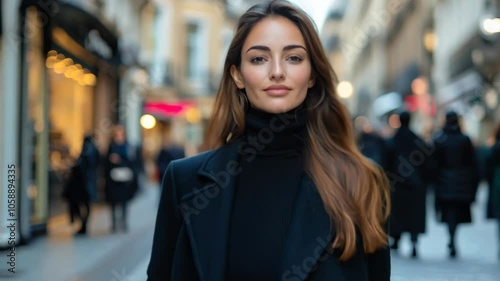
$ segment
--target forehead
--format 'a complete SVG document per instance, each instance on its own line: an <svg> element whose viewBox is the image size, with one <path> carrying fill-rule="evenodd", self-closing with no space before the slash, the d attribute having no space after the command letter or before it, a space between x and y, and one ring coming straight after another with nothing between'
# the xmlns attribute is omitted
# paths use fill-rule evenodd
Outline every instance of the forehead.
<svg viewBox="0 0 500 281"><path fill-rule="evenodd" d="M270 47L278 47L293 44L299 44L305 46L304 38L298 27L290 20L281 16L271 16L263 19L258 22L249 33L244 43L243 48L245 52L248 47L256 45L262 45Z"/></svg>

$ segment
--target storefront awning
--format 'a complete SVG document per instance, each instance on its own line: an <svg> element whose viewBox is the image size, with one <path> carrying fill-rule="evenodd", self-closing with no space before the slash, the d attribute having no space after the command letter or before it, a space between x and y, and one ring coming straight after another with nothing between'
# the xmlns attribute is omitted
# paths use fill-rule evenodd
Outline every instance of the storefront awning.
<svg viewBox="0 0 500 281"><path fill-rule="evenodd" d="M52 29L59 28L63 30L76 42L90 53L102 60L117 68L121 63L120 55L118 45L118 39L114 32L105 25L93 14L81 8L68 3L59 2L59 11L54 16L51 23ZM69 49L68 51L73 53L73 50ZM68 49L67 45L62 47Z"/></svg>

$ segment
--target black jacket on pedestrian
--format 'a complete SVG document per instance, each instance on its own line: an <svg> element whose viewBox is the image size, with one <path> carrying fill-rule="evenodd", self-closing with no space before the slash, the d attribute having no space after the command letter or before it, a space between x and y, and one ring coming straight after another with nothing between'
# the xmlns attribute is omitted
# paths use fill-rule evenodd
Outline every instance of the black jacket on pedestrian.
<svg viewBox="0 0 500 281"><path fill-rule="evenodd" d="M452 123L447 123L441 132L436 135L434 139L435 153L435 186L436 198L440 200L470 203L474 201L479 180L479 174L475 150L469 137L462 133L457 122Z"/></svg>
<svg viewBox="0 0 500 281"><path fill-rule="evenodd" d="M489 191L488 202L490 210L489 211L488 218L493 218L500 219L500 139L497 139L496 143L491 147L491 151L486 161L487 177L489 185Z"/></svg>
<svg viewBox="0 0 500 281"><path fill-rule="evenodd" d="M106 172L105 194L106 202L113 203L123 202L132 199L139 187L138 173L139 167L138 163L140 155L136 148L126 143L122 144L117 144L112 142L109 147L106 157L105 174ZM113 180L111 176L111 170L114 168L119 168L121 167L125 167L130 169L133 173L133 178L127 182L118 182ZM121 160L120 163L115 164L110 161L110 155L114 153L118 154Z"/></svg>
<svg viewBox="0 0 500 281"><path fill-rule="evenodd" d="M369 158L379 165L385 169L387 164L387 160L386 145L383 138L374 133L369 133L361 132L358 139L358 146L361 152L365 157Z"/></svg>
<svg viewBox="0 0 500 281"><path fill-rule="evenodd" d="M163 176L167 168L171 161L185 157L185 154L183 149L179 147L174 146L170 146L170 147L161 149L157 157L156 162L159 174L159 179L163 178Z"/></svg>
<svg viewBox="0 0 500 281"><path fill-rule="evenodd" d="M93 142L91 138L87 136L84 139L81 152L70 171L69 176L64 186L63 195L69 202L77 204L82 203L87 203L96 199L97 187L97 170L100 159L99 151Z"/></svg>
<svg viewBox="0 0 500 281"><path fill-rule="evenodd" d="M415 233L413 234L425 233L426 223L426 180L425 175L431 151L429 146L409 128L409 124L402 124L400 128L391 139L388 140L387 147L387 175L392 187L391 201L390 234L397 236L404 232Z"/></svg>
<svg viewBox="0 0 500 281"><path fill-rule="evenodd" d="M224 281L227 268L227 253L232 205L235 197L236 180L238 175L238 148L241 143L240 139L216 149L191 157L173 161L168 167L162 183L163 187L157 217L151 258L147 273L149 281ZM388 249L382 249L372 254L364 253L361 238L358 242L356 254L347 262L340 262L338 252L328 254L327 249L336 231L330 229L330 219L323 206L322 200L312 180L304 174L295 200L280 269L282 280L294 280L325 281L329 280L350 281L354 280L359 281L390 280L390 254Z"/></svg>

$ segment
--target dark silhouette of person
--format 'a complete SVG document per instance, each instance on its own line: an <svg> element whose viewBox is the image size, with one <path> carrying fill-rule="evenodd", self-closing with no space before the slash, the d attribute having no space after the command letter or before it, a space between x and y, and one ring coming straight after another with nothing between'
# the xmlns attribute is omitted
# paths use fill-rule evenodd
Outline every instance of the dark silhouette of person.
<svg viewBox="0 0 500 281"><path fill-rule="evenodd" d="M372 160L380 166L385 168L387 164L386 161L386 145L384 139L380 135L375 132L373 128L367 119L363 121L362 120L363 124L359 124L356 129L357 133L357 144L362 154L366 157Z"/></svg>
<svg viewBox="0 0 500 281"><path fill-rule="evenodd" d="M185 154L184 149L178 146L167 141L165 141L164 144L157 157L156 162L159 174L159 181L161 181L166 170L171 161L183 158L185 157Z"/></svg>
<svg viewBox="0 0 500 281"><path fill-rule="evenodd" d="M449 235L449 256L453 259L456 255L456 248L455 237L457 228L460 223L472 223L470 207L471 203L475 200L475 196L478 184L478 178L477 161L474 147L469 137L462 133L458 120L459 117L457 113L453 111L446 112L446 122L442 130L434 138L436 169L435 181L436 209L436 213L440 221L448 225Z"/></svg>
<svg viewBox="0 0 500 281"><path fill-rule="evenodd" d="M138 167L137 162L139 159L138 150L129 145L126 139L124 126L116 125L113 130L112 140L109 146L106 158L106 180L105 189L106 201L111 204L112 218L112 232L116 232L120 223L121 228L126 231L128 229L127 220L127 207L128 201L132 199L138 189ZM121 209L121 217L119 222L117 216L117 210L120 205Z"/></svg>
<svg viewBox="0 0 500 281"><path fill-rule="evenodd" d="M100 158L99 151L94 143L91 135L86 135L84 139L81 152L70 172L70 176L65 186L64 197L68 200L70 217L72 222L73 222L76 216L81 222L81 227L77 234L87 234L87 225L91 210L90 203L96 199L97 187L97 170Z"/></svg>
<svg viewBox="0 0 500 281"><path fill-rule="evenodd" d="M498 233L499 249L498 256L500 259L500 125L498 126L495 133L495 142L491 148L491 150L486 160L487 179L489 186L489 196L488 201L490 204L490 211L489 218L493 218L497 220L498 226Z"/></svg>
<svg viewBox="0 0 500 281"><path fill-rule="evenodd" d="M425 142L410 129L410 123L411 117L409 113L405 111L399 114L400 123L401 125L393 137L388 140L387 147L387 169L388 177L392 185L392 206L390 220L390 236L394 239L391 248L398 249L398 243L403 233L409 233L412 244L412 257L417 257L417 251L418 235L426 232L426 181L424 177L426 169L429 148Z"/></svg>

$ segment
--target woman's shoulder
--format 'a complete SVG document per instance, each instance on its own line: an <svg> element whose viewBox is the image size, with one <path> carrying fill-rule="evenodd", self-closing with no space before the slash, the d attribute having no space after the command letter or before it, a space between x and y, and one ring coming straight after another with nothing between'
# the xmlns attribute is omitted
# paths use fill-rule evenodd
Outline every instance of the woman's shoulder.
<svg viewBox="0 0 500 281"><path fill-rule="evenodd" d="M211 150L209 151L203 152L196 155L174 160L169 164L165 175L162 182L163 188L173 188L175 194L177 194L181 198L186 194L191 192L203 183L199 176L199 172L207 161L209 159L215 154L217 150Z"/></svg>
<svg viewBox="0 0 500 281"><path fill-rule="evenodd" d="M214 154L215 154L216 150L210 150L192 156L178 159L172 161L171 163L174 167L175 166L174 170L193 171L197 171L203 164L208 159Z"/></svg>

